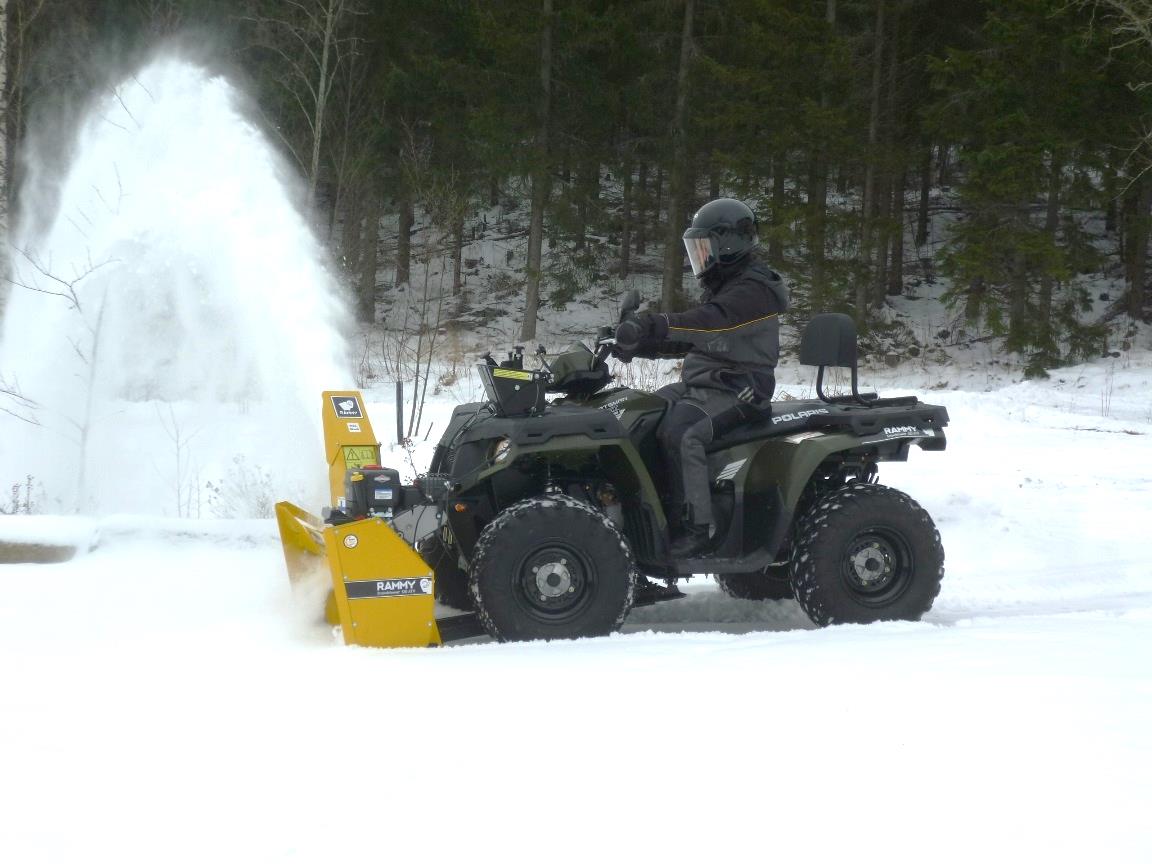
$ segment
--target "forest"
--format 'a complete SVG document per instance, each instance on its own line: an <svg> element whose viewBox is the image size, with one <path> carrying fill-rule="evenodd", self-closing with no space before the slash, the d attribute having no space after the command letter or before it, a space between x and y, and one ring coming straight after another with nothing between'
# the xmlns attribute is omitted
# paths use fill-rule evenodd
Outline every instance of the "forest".
<svg viewBox="0 0 1152 864"><path fill-rule="evenodd" d="M659 287L659 305L670 310L694 300L679 238L696 206L720 194L741 198L756 210L765 255L790 283L796 317L827 309L852 312L866 337L883 332L887 299L905 293L910 277L948 280L947 303L966 332L985 334L1022 358L1032 373L1099 352L1108 335L1148 320L1152 307L1148 283L1152 53L1152 3L1147 0L626 0L5 0L3 9L4 220L19 220L39 178L29 165L64 170L78 110L160 49L180 51L236 80L251 97L251 114L300 177L300 206L328 250L361 320L370 322L392 293L408 285L418 255L439 257L453 296L462 294L470 265L462 251L500 205L504 235L522 239L522 254L509 254L507 278L524 303L521 338L534 339L539 309L597 282L646 272ZM1093 296L1096 276L1124 286L1107 297ZM424 249L415 248L416 223L433 228ZM1103 298L1107 311L1087 314Z"/></svg>

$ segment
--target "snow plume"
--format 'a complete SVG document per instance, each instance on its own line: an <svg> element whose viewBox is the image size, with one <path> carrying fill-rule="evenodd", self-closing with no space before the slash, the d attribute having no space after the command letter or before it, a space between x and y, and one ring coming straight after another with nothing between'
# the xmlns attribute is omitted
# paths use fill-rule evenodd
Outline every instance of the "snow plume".
<svg viewBox="0 0 1152 864"><path fill-rule="evenodd" d="M289 173L262 133L245 117L241 95L227 81L180 59L155 61L92 105L80 128L72 160L50 212L28 212L13 242L13 279L0 337L0 378L36 405L37 428L0 412L0 485L32 473L43 486L42 509L161 512L170 515L211 515L210 506L232 510L228 515L263 515L230 498L234 487L259 500L306 491L322 496L314 483L324 477L319 427L320 391L350 385L341 329L346 317L323 253L294 203Z"/></svg>

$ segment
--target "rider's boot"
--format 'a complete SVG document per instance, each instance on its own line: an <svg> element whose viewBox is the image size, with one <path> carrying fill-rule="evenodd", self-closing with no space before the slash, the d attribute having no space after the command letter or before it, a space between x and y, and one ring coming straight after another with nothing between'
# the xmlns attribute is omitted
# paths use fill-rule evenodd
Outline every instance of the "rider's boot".
<svg viewBox="0 0 1152 864"><path fill-rule="evenodd" d="M696 557L707 550L710 545L710 525L686 524L680 536L672 542L669 551L670 555L673 560Z"/></svg>
<svg viewBox="0 0 1152 864"><path fill-rule="evenodd" d="M710 525L697 523L694 518L694 513L691 504L683 504L680 524L677 530L673 530L673 539L669 549L670 557L674 560L696 557L708 549L710 542Z"/></svg>
<svg viewBox="0 0 1152 864"><path fill-rule="evenodd" d="M664 584L652 580L640 574L637 579L633 605L637 607L647 605L666 600L676 599L685 596L674 584Z"/></svg>

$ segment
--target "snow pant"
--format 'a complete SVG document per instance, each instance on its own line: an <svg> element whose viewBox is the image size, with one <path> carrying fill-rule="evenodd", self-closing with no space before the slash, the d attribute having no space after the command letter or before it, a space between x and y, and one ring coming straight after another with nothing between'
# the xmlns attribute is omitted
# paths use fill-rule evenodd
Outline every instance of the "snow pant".
<svg viewBox="0 0 1152 864"><path fill-rule="evenodd" d="M682 382L659 389L656 394L671 403L657 434L662 451L670 469L671 497L669 512L673 525L679 519L686 525L714 525L714 521L707 461L706 446L740 425L768 416L771 408L760 409L739 401L732 391L688 386Z"/></svg>

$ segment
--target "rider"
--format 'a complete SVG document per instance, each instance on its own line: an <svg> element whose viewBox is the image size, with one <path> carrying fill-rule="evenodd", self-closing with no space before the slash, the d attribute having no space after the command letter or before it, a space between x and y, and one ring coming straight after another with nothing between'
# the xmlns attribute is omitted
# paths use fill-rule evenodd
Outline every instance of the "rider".
<svg viewBox="0 0 1152 864"><path fill-rule="evenodd" d="M699 305L684 312L631 314L617 327L614 354L627 362L634 357L684 357L681 380L656 392L671 404L658 433L663 454L670 464L673 483L670 522L676 536L670 550L672 558L689 558L703 553L709 545L714 524L705 446L743 423L768 416L775 385L774 369L779 355L779 314L789 307L789 294L780 276L765 265L757 255L757 220L751 209L737 199L721 198L701 206L683 236L692 271L704 289Z"/></svg>

